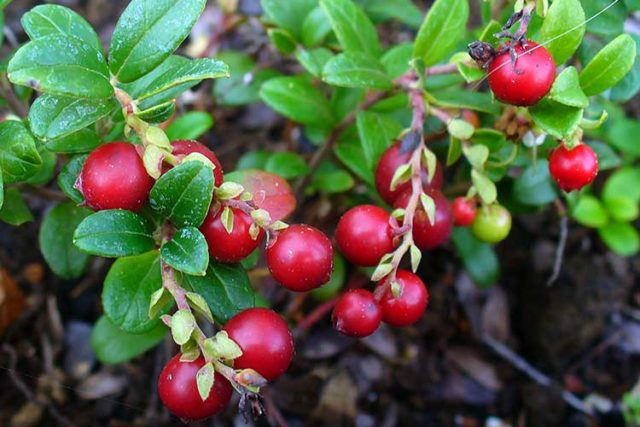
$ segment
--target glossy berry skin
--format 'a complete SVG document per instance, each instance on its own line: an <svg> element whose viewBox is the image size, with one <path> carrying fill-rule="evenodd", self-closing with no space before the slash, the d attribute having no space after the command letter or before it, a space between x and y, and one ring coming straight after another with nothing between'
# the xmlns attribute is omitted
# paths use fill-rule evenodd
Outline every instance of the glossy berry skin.
<svg viewBox="0 0 640 427"><path fill-rule="evenodd" d="M332 321L335 329L345 335L358 338L369 336L377 330L380 325L382 318L382 309L372 293L363 289L357 289L348 291L340 297L332 313Z"/></svg>
<svg viewBox="0 0 640 427"><path fill-rule="evenodd" d="M383 154L378 163L375 173L375 183L379 194L389 205L393 204L400 194L411 188L411 183L407 182L397 185L395 189L391 190L390 185L396 170L402 165L408 163L412 154L411 152L401 153L401 144L398 142L387 149ZM430 188L441 189L443 181L443 174L442 167L438 161L433 180L429 183L427 170L423 169L421 176L424 189Z"/></svg>
<svg viewBox="0 0 640 427"><path fill-rule="evenodd" d="M386 253L392 252L395 247L391 225L389 224L390 214L384 209L374 205L360 205L349 210L341 217L336 230L336 239L339 250L348 261L359 266L375 266Z"/></svg>
<svg viewBox="0 0 640 427"><path fill-rule="evenodd" d="M599 167L598 162L598 157L591 147L585 144L580 144L571 149L561 145L552 152L549 158L549 169L551 175L561 189L567 192L578 190L591 183L597 175Z"/></svg>
<svg viewBox="0 0 640 427"><path fill-rule="evenodd" d="M469 225L473 222L475 218L477 213L476 202L472 199L468 199L464 197L458 197L454 199L452 205L452 209L454 220L454 225L464 227Z"/></svg>
<svg viewBox="0 0 640 427"><path fill-rule="evenodd" d="M213 170L215 186L218 187L223 183L223 172L222 167L216 155L204 145L197 141L189 140L180 140L171 142L173 149L172 154L180 159L183 158L192 153L200 153L210 160L215 166L214 170ZM164 172L170 169L171 165L166 165Z"/></svg>
<svg viewBox="0 0 640 427"><path fill-rule="evenodd" d="M418 276L407 270L398 270L396 276L396 281L400 286L400 296L394 297L390 288L379 302L382 309L382 318L385 323L395 327L403 327L408 326L418 321L423 314L428 304L428 292L426 286Z"/></svg>
<svg viewBox="0 0 640 427"><path fill-rule="evenodd" d="M200 230L206 239L210 256L218 261L228 263L239 262L251 254L259 245L264 235L264 231L259 228L259 233L256 239L252 238L249 231L253 221L249 215L239 209L231 208L233 215L233 228L231 233L229 234L223 225L221 218L223 209L218 206L212 207L200 228Z"/></svg>
<svg viewBox="0 0 640 427"><path fill-rule="evenodd" d="M76 186L85 198L87 205L94 210L121 209L136 211L140 209L147 200L154 181L146 172L143 162L134 145L123 142L113 142L102 145L89 154L80 174Z"/></svg>
<svg viewBox="0 0 640 427"><path fill-rule="evenodd" d="M527 47L523 48L519 43L515 47L515 51L518 56L514 66L509 51L495 57L489 67L488 81L490 87L497 99L505 103L520 106L530 106L536 104L550 91L556 76L556 67L553 59L547 49L531 41L527 41Z"/></svg>
<svg viewBox="0 0 640 427"><path fill-rule="evenodd" d="M272 310L264 308L251 308L241 312L228 321L224 328L230 338L236 342L243 352L242 356L234 360L234 368L239 369L251 368L259 373L269 381L273 381L285 372L293 359L294 351L294 345L293 338L284 320Z"/></svg>
<svg viewBox="0 0 640 427"><path fill-rule="evenodd" d="M205 365L205 359L201 357L191 362L180 362L180 353L172 358L163 369L158 380L158 388L159 396L163 404L173 414L186 422L201 420L220 413L227 405L232 394L232 387L226 378L216 372L213 387L208 398L203 402L198 391L196 377L198 370Z"/></svg>
<svg viewBox="0 0 640 427"><path fill-rule="evenodd" d="M447 198L439 191L434 189L429 189L424 192L433 199L436 207L435 212L435 220L432 226L426 213L419 202L418 207L415 212L413 224L413 236L415 244L422 250L428 250L436 248L448 240L453 228L453 214ZM411 192L407 191L400 196L394 204L394 208L406 208L411 198Z"/></svg>
<svg viewBox="0 0 640 427"><path fill-rule="evenodd" d="M512 220L510 212L502 206L496 204L490 206L479 208L475 219L471 226L471 230L475 237L482 241L489 243L497 243L505 239L508 235L511 229L512 224Z"/></svg>
<svg viewBox="0 0 640 427"><path fill-rule="evenodd" d="M291 225L280 232L275 241L269 247L266 252L266 256L268 267L275 280L291 291L304 292L317 288L330 280L333 267L333 248L330 241L325 234L313 227L306 225Z"/></svg>

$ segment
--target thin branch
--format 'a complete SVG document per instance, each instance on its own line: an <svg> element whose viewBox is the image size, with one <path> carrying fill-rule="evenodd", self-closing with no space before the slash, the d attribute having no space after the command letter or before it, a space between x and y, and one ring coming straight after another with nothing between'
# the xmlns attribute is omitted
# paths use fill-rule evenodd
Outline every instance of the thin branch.
<svg viewBox="0 0 640 427"><path fill-rule="evenodd" d="M18 98L6 76L3 76L0 82L0 90L2 95L6 100L11 110L18 116L23 119L28 116L28 109L26 105Z"/></svg>
<svg viewBox="0 0 640 427"><path fill-rule="evenodd" d="M556 249L552 273L547 281L546 285L549 286L553 285L560 275L562 265L568 236L568 222L569 222L566 208L560 199L558 198L554 201L558 214L560 217L560 231L558 244Z"/></svg>

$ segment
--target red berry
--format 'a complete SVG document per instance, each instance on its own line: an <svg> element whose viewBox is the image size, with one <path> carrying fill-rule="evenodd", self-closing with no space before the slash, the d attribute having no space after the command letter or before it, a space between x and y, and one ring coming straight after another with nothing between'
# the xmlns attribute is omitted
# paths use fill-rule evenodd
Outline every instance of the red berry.
<svg viewBox="0 0 640 427"><path fill-rule="evenodd" d="M272 310L264 308L251 308L241 312L228 321L224 328L230 338L236 342L243 352L242 356L234 360L234 368L239 369L251 368L259 373L269 381L276 379L286 371L294 356L294 345L293 338L284 320Z"/></svg>
<svg viewBox="0 0 640 427"><path fill-rule="evenodd" d="M580 144L569 150L566 146L561 145L552 152L549 159L549 167L551 175L561 189L568 192L578 190L591 183L595 178L598 172L598 157L591 147L585 144Z"/></svg>
<svg viewBox="0 0 640 427"><path fill-rule="evenodd" d="M429 189L424 192L433 199L435 204L435 220L432 226L427 215L419 202L414 216L413 227L413 237L416 245L423 250L433 249L448 240L453 227L453 215L448 201L440 191L433 189ZM411 192L407 191L400 196L394 204L394 208L406 208L411 196Z"/></svg>
<svg viewBox="0 0 640 427"><path fill-rule="evenodd" d="M428 293L426 287L420 278L416 275L406 270L398 270L396 276L396 281L401 287L399 297L394 297L390 288L385 294L380 303L382 310L382 317L384 322L396 327L403 327L408 326L416 322L423 314L426 308L428 301Z"/></svg>
<svg viewBox="0 0 640 427"><path fill-rule="evenodd" d="M375 266L386 253L392 252L395 246L390 221L390 214L384 209L374 205L361 205L348 210L339 221L336 232L336 240L341 253L352 263L359 266Z"/></svg>
<svg viewBox="0 0 640 427"><path fill-rule="evenodd" d="M512 63L510 52L508 51L494 58L490 65L488 77L491 90L500 101L517 106L531 106L540 101L550 90L554 82L556 74L556 67L553 59L547 49L529 40L525 49L519 43L515 47L515 51L518 56L516 62Z"/></svg>
<svg viewBox="0 0 640 427"><path fill-rule="evenodd" d="M375 332L378 328L382 319L382 311L380 306L371 292L363 289L357 289L348 291L341 296L334 309L332 315L332 321L335 329L345 335L360 338L368 336Z"/></svg>
<svg viewBox="0 0 640 427"><path fill-rule="evenodd" d="M88 206L95 210L120 209L138 211L147 200L154 181L147 173L141 158L134 145L123 142L113 142L102 145L89 154L80 175L76 186L84 196Z"/></svg>
<svg viewBox="0 0 640 427"><path fill-rule="evenodd" d="M459 226L467 226L471 224L474 220L477 213L476 202L472 199L468 199L464 197L458 197L454 199L452 204L452 208L454 220L454 225Z"/></svg>
<svg viewBox="0 0 640 427"><path fill-rule="evenodd" d="M395 189L391 190L390 186L393 177L397 169L402 165L408 163L412 154L411 152L401 153L401 143L397 142L386 150L378 163L375 173L375 181L378 192L383 199L389 204L392 205L400 194L411 187L411 183L407 182L397 185ZM442 167L438 161L434 176L431 182L428 181L428 172L423 168L421 175L424 189L431 188L441 189L443 181L443 174Z"/></svg>
<svg viewBox="0 0 640 427"><path fill-rule="evenodd" d="M304 292L314 289L326 283L330 280L333 267L333 249L330 241L325 234L313 227L306 225L291 225L279 233L275 240L266 251L267 265L274 279L291 291Z"/></svg>
<svg viewBox="0 0 640 427"><path fill-rule="evenodd" d="M199 153L203 155L213 163L215 167L213 171L215 183L215 187L219 187L223 182L223 171L220 163L216 155L204 145L197 141L189 140L178 140L171 143L173 147L172 154L180 159L192 153ZM172 168L170 165L165 165L163 173Z"/></svg>
<svg viewBox="0 0 640 427"><path fill-rule="evenodd" d="M233 228L230 234L224 227L221 218L223 209L218 206L212 207L200 228L207 242L210 256L219 261L229 263L238 262L250 255L259 245L265 233L260 227L258 235L255 240L250 235L249 230L253 222L252 218L247 214L239 209L231 208L233 215Z"/></svg>
<svg viewBox="0 0 640 427"><path fill-rule="evenodd" d="M172 358L163 369L158 380L158 389L160 399L170 412L186 422L201 420L212 416L222 411L229 402L233 389L225 377L216 372L213 386L207 399L203 401L198 391L196 377L198 370L205 365L205 359L201 357L193 361L180 362L181 353Z"/></svg>

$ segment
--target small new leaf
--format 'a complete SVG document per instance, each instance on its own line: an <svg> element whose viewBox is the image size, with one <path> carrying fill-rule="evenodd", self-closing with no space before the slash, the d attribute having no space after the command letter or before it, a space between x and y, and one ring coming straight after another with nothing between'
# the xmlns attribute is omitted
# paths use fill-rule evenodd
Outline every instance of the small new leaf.
<svg viewBox="0 0 640 427"><path fill-rule="evenodd" d="M395 190L398 185L408 181L411 179L412 168L410 162L402 165L398 168L394 174L390 184L390 188L392 191Z"/></svg>
<svg viewBox="0 0 640 427"><path fill-rule="evenodd" d="M200 351L197 344L194 340L189 340L188 342L181 346L180 350L181 354L180 361L185 362L192 362L196 360L200 357Z"/></svg>
<svg viewBox="0 0 640 427"><path fill-rule="evenodd" d="M420 199L422 207L427 215L428 218L431 225L433 226L435 222L435 217L436 209L435 202L433 198L424 193L421 193Z"/></svg>
<svg viewBox="0 0 640 427"><path fill-rule="evenodd" d="M468 147L464 147L463 150L465 156L474 169L483 170L484 166L489 156L489 150L487 146L478 144Z"/></svg>
<svg viewBox="0 0 640 427"><path fill-rule="evenodd" d="M170 293L166 291L164 286L156 291L151 295L150 302L149 311L148 313L150 318L152 319L157 317L158 313L160 313L166 305L172 301L172 297Z"/></svg>
<svg viewBox="0 0 640 427"><path fill-rule="evenodd" d="M197 372L196 379L198 391L201 398L204 402L209 396L215 380L214 368L211 362L207 363Z"/></svg>
<svg viewBox="0 0 640 427"><path fill-rule="evenodd" d="M275 221L271 226L270 228L274 230L279 231L283 230L289 227L290 226L286 223L282 221Z"/></svg>
<svg viewBox="0 0 640 427"><path fill-rule="evenodd" d="M252 240L256 240L258 238L260 231L260 227L256 225L258 224L252 223L249 229L249 234L252 239Z"/></svg>
<svg viewBox="0 0 640 427"><path fill-rule="evenodd" d="M240 357L243 353L239 346L232 340L228 336L227 331L219 331L214 337L206 339L204 343L204 350L207 357L226 360L233 360Z"/></svg>
<svg viewBox="0 0 640 427"><path fill-rule="evenodd" d="M432 151L428 149L423 149L423 162L428 174L428 182L432 182L436 172L437 166L437 159L435 155Z"/></svg>
<svg viewBox="0 0 640 427"><path fill-rule="evenodd" d="M403 290L402 286L399 282L395 281L394 280L391 284L391 291L394 298L399 298L402 294L402 290Z"/></svg>
<svg viewBox="0 0 640 427"><path fill-rule="evenodd" d="M162 170L162 163L165 155L163 151L157 146L153 145L149 145L144 151L143 160L144 165L147 172L152 178L157 179L160 177Z"/></svg>
<svg viewBox="0 0 640 427"><path fill-rule="evenodd" d="M372 275L371 280L375 282L379 281L388 275L393 269L393 267L391 263L386 262L384 263L380 263L376 268L373 274Z"/></svg>
<svg viewBox="0 0 640 427"><path fill-rule="evenodd" d="M202 154L200 153L195 153L195 152L189 154L182 159L182 162L197 161L198 161L211 168L212 170L215 169L215 165L211 162L211 160Z"/></svg>
<svg viewBox="0 0 640 427"><path fill-rule="evenodd" d="M271 217L269 213L269 212L264 209L259 209L252 211L251 216L257 225L261 227L265 227L269 225L271 222Z"/></svg>
<svg viewBox="0 0 640 427"><path fill-rule="evenodd" d="M196 326L196 322L193 314L186 310L179 310L171 317L171 330L174 341L179 345L182 345L188 342Z"/></svg>
<svg viewBox="0 0 640 427"><path fill-rule="evenodd" d="M231 234L233 230L234 219L234 215L233 212L230 207L226 206L223 210L222 214L221 215L221 220L224 227L228 234Z"/></svg>
<svg viewBox="0 0 640 427"><path fill-rule="evenodd" d="M473 183L476 189L484 204L489 205L493 204L496 200L497 196L497 190L495 185L486 175L481 172L474 169L471 173Z"/></svg>
<svg viewBox="0 0 640 427"><path fill-rule="evenodd" d="M447 126L449 134L461 140L469 140L473 136L475 129L473 125L466 121L461 119L454 119L449 122Z"/></svg>
<svg viewBox="0 0 640 427"><path fill-rule="evenodd" d="M165 132L161 128L154 126L149 126L145 133L145 139L151 144L163 149L171 150L171 145L169 140Z"/></svg>
<svg viewBox="0 0 640 427"><path fill-rule="evenodd" d="M217 198L220 200L230 200L235 198L241 195L244 191L244 187L238 183L232 182L224 182L216 191Z"/></svg>
<svg viewBox="0 0 640 427"><path fill-rule="evenodd" d="M209 307L204 298L200 295L196 293L190 292L186 293L187 300L190 306L199 313L205 317L208 321L212 323L214 322L212 314Z"/></svg>
<svg viewBox="0 0 640 427"><path fill-rule="evenodd" d="M405 214L405 209L399 208L392 211L391 216L396 219L400 220L404 218Z"/></svg>
<svg viewBox="0 0 640 427"><path fill-rule="evenodd" d="M417 270L421 261L422 253L418 247L414 245L411 245L410 252L412 271L415 273Z"/></svg>

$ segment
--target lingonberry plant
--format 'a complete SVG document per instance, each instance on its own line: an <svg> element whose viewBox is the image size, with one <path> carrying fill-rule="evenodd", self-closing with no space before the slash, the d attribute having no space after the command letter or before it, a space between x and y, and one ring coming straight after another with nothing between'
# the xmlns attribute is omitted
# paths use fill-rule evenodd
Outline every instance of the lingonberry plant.
<svg viewBox="0 0 640 427"><path fill-rule="evenodd" d="M411 1L311 0L262 0L262 25L277 52L269 63L297 60L286 76L239 51L222 51L217 57L192 59L175 54L206 7L206 0L132 0L115 27L107 54L93 28L77 13L56 4L38 6L24 15L21 23L29 40L15 51L3 70L3 95L14 112L0 124L0 219L15 225L33 219L20 193L48 194L52 178L67 198L47 213L40 232L40 247L53 272L67 279L82 276L92 256L115 258L105 279L102 296L104 313L93 330L93 348L104 363L118 363L136 356L159 343L168 331L179 348L158 379L159 396L170 412L185 420L200 420L224 410L234 389L245 412L261 413L260 389L286 372L295 354L289 325L272 309L256 307L263 299L251 284L246 270L255 266L261 250L272 279L288 291L308 292L324 302L317 313L332 312L334 328L350 337L368 337L382 324L407 328L420 319L428 304L428 289L418 274L423 252L452 244L472 278L482 287L496 282L500 266L491 245L508 238L514 214L551 207L598 231L605 243L620 255L633 255L640 249L640 239L634 226L640 202L637 143L628 140L637 128L614 102L629 99L640 89L635 37L596 28L598 15L586 16L583 5L598 13L596 0L518 0L513 7L481 3L480 28L470 28L468 0L435 0L423 20ZM181 94L212 78L216 109L262 101L288 119L300 146L314 152L307 158L297 151L250 151L241 158L236 171L224 174L217 155L197 139L211 125L209 116L195 111L176 117ZM317 213L333 211L337 223L316 225L332 234L339 254L326 234L314 226L282 222L305 200L318 200ZM394 17L417 31L412 41L382 47L375 24ZM370 276L372 289L348 289L338 296L349 269L344 259ZM603 203L589 192L599 171L619 167L601 189ZM241 26L235 2L224 2L227 21ZM622 14L639 9L629 2L618 4ZM582 44L586 31L599 34L596 42ZM626 133L607 120L609 114L629 128ZM567 233L560 233L559 260ZM305 294L295 295L299 307Z"/></svg>

